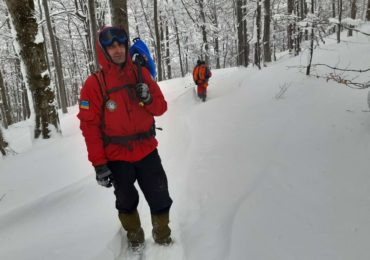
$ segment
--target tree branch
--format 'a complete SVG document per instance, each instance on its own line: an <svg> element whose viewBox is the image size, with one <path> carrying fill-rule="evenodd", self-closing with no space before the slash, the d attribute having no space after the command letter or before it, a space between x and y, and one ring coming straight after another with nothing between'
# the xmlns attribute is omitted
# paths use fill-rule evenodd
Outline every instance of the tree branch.
<svg viewBox="0 0 370 260"><path fill-rule="evenodd" d="M311 66L325 66L334 70L343 71L353 72L357 72L362 73L370 71L370 68L366 69L346 69L334 67L326 64L314 64Z"/></svg>

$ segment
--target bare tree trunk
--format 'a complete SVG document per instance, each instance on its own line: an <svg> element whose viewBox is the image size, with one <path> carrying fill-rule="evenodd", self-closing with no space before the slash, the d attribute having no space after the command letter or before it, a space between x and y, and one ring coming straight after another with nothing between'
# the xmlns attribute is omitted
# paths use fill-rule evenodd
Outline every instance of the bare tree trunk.
<svg viewBox="0 0 370 260"><path fill-rule="evenodd" d="M7 154L6 148L8 147L8 143L5 140L2 133L1 126L0 129L0 151L3 156L6 156Z"/></svg>
<svg viewBox="0 0 370 260"><path fill-rule="evenodd" d="M243 61L244 56L243 54L245 42L244 43L243 30L243 12L242 8L243 4L242 0L236 0L236 4L237 28L238 46L237 65L239 66L243 65L244 62Z"/></svg>
<svg viewBox="0 0 370 260"><path fill-rule="evenodd" d="M166 59L167 73L168 79L171 79L172 77L171 58L170 55L170 44L169 31L168 14L165 21L165 25L166 45Z"/></svg>
<svg viewBox="0 0 370 260"><path fill-rule="evenodd" d="M340 38L341 29L342 25L341 27L342 17L342 0L338 0L338 16L337 33L337 43L340 43L341 39Z"/></svg>
<svg viewBox="0 0 370 260"><path fill-rule="evenodd" d="M156 45L156 50L158 74L158 80L161 81L162 79L162 63L161 46L160 33L159 29L158 12L158 5L157 0L154 0L154 25L155 29Z"/></svg>
<svg viewBox="0 0 370 260"><path fill-rule="evenodd" d="M90 24L90 33L92 49L93 53L94 63L95 70L97 70L99 67L97 56L96 44L97 38L97 25L95 7L95 1L93 0L88 0L88 5Z"/></svg>
<svg viewBox="0 0 370 260"><path fill-rule="evenodd" d="M368 0L367 9L366 16L366 20L369 21L370 21L370 0Z"/></svg>
<svg viewBox="0 0 370 260"><path fill-rule="evenodd" d="M24 120L28 119L30 117L31 113L30 103L28 101L28 94L29 94L25 85L24 75L22 75L21 66L21 60L15 48L14 43L12 45L15 55L17 58L14 63L14 74L16 78L16 85L20 85L22 98L22 117L20 117ZM12 27L10 23L10 19L7 19L7 25L10 31ZM27 101L28 102L23 102L23 101Z"/></svg>
<svg viewBox="0 0 370 260"><path fill-rule="evenodd" d="M83 52L85 56L88 63L87 65L90 73L94 73L95 71L94 62L93 51L93 47L91 42L90 31L90 19L88 19L89 14L88 13L88 8L86 0L78 0L80 1L75 0L75 4L76 12L77 14L79 12L77 10L81 9L83 14L79 14L80 19L83 21L83 33L80 33L80 30L81 29L77 28L79 34L81 38L84 38L83 45Z"/></svg>
<svg viewBox="0 0 370 260"><path fill-rule="evenodd" d="M356 1L358 0L351 0L351 19L356 19L357 10L357 6ZM348 31L348 35L349 37L353 36L353 30L349 29ZM352 25L350 25L350 28L354 28L354 26Z"/></svg>
<svg viewBox="0 0 370 260"><path fill-rule="evenodd" d="M60 56L58 54L55 37L54 38L54 33L51 22L48 5L47 0L43 0L43 4L45 15L46 22L49 34L50 41L52 49L53 58L56 71L56 75L58 80L58 87L60 95L61 104L62 112L64 113L68 113L67 106L66 89L65 87L63 73L62 68L62 64Z"/></svg>
<svg viewBox="0 0 370 260"><path fill-rule="evenodd" d="M257 5L256 24L256 37L257 37L254 50L255 52L254 59L254 63L260 70L261 68L261 46L260 42L261 36L261 0L257 0Z"/></svg>
<svg viewBox="0 0 370 260"><path fill-rule="evenodd" d="M289 17L290 22L289 22L287 30L287 42L289 53L292 53L293 51L293 25L291 21L291 19L293 18ZM294 0L288 0L287 5L287 9L288 15L292 16L294 9Z"/></svg>
<svg viewBox="0 0 370 260"><path fill-rule="evenodd" d="M264 11L265 9L264 16L264 31L263 38L264 58L264 62L271 62L271 52L270 33L270 29L271 19L270 12L271 14L270 0L264 0Z"/></svg>
<svg viewBox="0 0 370 260"><path fill-rule="evenodd" d="M112 17L112 24L116 26L122 26L125 30L126 31L128 36L129 36L129 26L128 19L127 4L127 0L110 0L110 5Z"/></svg>
<svg viewBox="0 0 370 260"><path fill-rule="evenodd" d="M161 48L161 52L163 56L162 67L162 80L166 80L167 79L166 68L165 63L166 65L166 54L165 56L166 51L165 38L164 32L165 34L163 22L164 20L163 14L161 10L159 10L159 26L160 36Z"/></svg>
<svg viewBox="0 0 370 260"><path fill-rule="evenodd" d="M243 45L244 53L244 61L243 66L247 67L249 64L249 59L250 47L248 39L248 32L247 23L247 19L244 19L243 22L243 37L244 47ZM245 17L247 14L247 10L246 8L243 8L242 16ZM247 0L244 0L243 3L244 7L246 7L247 4Z"/></svg>
<svg viewBox="0 0 370 260"><path fill-rule="evenodd" d="M22 115L24 120L30 118L31 113L29 101L28 96L28 91L24 83L23 82L21 86L22 90Z"/></svg>
<svg viewBox="0 0 370 260"><path fill-rule="evenodd" d="M176 43L178 48L178 52L180 65L181 73L182 77L186 76L185 75L185 71L184 71L182 58L181 47L180 43L179 32L177 22L173 9L172 10L172 14L174 21L175 30L176 38Z"/></svg>
<svg viewBox="0 0 370 260"><path fill-rule="evenodd" d="M332 17L335 18L336 16L336 0L332 0ZM334 25L333 28L333 34L336 30L336 28Z"/></svg>
<svg viewBox="0 0 370 260"><path fill-rule="evenodd" d="M310 55L309 59L309 63L306 70L306 75L310 75L310 71L313 57L314 45L314 31L315 25L313 21L312 20L311 29L311 34L310 47L310 51L309 55ZM311 0L311 13L313 16L314 12L314 0Z"/></svg>
<svg viewBox="0 0 370 260"><path fill-rule="evenodd" d="M217 69L221 68L220 61L220 53L219 32L218 16L217 9L216 1L214 0L213 0L212 11L212 22L215 29L216 27L216 31L214 33L214 49L216 61L216 69ZM244 0L239 0L242 1Z"/></svg>
<svg viewBox="0 0 370 260"><path fill-rule="evenodd" d="M0 104L1 112L1 117L3 121L4 127L6 129L7 129L9 124L10 126L13 122L11 114L11 110L10 105L8 101L8 96L6 95L6 91L4 82L1 70L0 71Z"/></svg>
<svg viewBox="0 0 370 260"><path fill-rule="evenodd" d="M17 33L16 37L20 47L20 55L25 66L26 76L28 84L34 99L35 109L35 119L36 123L34 133L35 138L39 138L41 134L44 139L50 138L49 124L54 125L57 130L60 131L57 112L53 104L55 99L54 94L50 88L50 79L49 75L44 73L47 69L44 48L44 42L39 42L35 43L35 39L38 32L38 25L34 16L35 10L33 1L25 0L5 0L12 18L14 27Z"/></svg>
<svg viewBox="0 0 370 260"><path fill-rule="evenodd" d="M204 0L199 0L198 3L200 11L200 16L202 24L201 23L201 28L203 40L203 45L205 52L205 61L208 65L209 63L209 47L207 38L206 23L206 19L204 7ZM203 51L203 48L202 49Z"/></svg>

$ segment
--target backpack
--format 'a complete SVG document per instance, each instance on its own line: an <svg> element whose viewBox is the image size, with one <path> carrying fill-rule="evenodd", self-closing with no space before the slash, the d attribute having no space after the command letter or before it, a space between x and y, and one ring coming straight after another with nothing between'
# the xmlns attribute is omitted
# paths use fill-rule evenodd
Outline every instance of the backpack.
<svg viewBox="0 0 370 260"><path fill-rule="evenodd" d="M156 67L148 48L146 44L138 37L133 39L133 45L129 49L129 53L133 61L137 68L138 77L137 79L137 83L143 83L142 72L142 66L146 67L149 71L154 81L156 74ZM109 99L105 92L105 79L102 70L99 70L93 73L99 84L103 99Z"/></svg>
<svg viewBox="0 0 370 260"><path fill-rule="evenodd" d="M210 71L207 65L203 64L199 64L201 65L196 66L193 72L193 76L194 82L198 83L202 83L207 82L210 77Z"/></svg>
<svg viewBox="0 0 370 260"><path fill-rule="evenodd" d="M151 75L154 80L157 74L155 64L152 58L149 50L146 44L138 37L133 39L133 45L129 48L129 52L131 57L135 63L145 67L149 70Z"/></svg>

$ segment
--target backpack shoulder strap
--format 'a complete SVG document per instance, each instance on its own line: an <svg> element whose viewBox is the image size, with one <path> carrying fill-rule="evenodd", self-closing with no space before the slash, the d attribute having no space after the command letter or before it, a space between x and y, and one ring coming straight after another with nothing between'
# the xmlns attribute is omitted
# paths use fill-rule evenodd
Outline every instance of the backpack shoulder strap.
<svg viewBox="0 0 370 260"><path fill-rule="evenodd" d="M144 61L143 62L143 58L141 54L136 53L135 55L134 64L136 65L137 69L137 83L144 83L142 73L142 65Z"/></svg>
<svg viewBox="0 0 370 260"><path fill-rule="evenodd" d="M99 70L95 72L94 71L93 75L96 79L98 83L99 87L103 100L102 104L101 117L101 129L104 129L105 127L105 112L104 114L106 104L109 99L109 97L106 91L106 84L104 74L102 70Z"/></svg>
<svg viewBox="0 0 370 260"><path fill-rule="evenodd" d="M103 98L103 103L105 103L109 98L108 94L106 90L106 85L104 73L102 70L99 70L95 72L94 71L93 75L96 79L98 83L99 87L99 89Z"/></svg>

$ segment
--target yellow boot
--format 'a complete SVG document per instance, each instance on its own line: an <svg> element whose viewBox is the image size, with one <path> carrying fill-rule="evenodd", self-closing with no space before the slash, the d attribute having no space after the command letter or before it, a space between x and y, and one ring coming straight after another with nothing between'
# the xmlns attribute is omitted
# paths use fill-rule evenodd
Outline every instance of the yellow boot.
<svg viewBox="0 0 370 260"><path fill-rule="evenodd" d="M130 213L119 213L119 218L121 222L123 227L127 232L128 243L130 248L134 251L140 251L144 246L144 239L145 241L143 229L141 228L141 224L138 212L136 209L134 212Z"/></svg>
<svg viewBox="0 0 370 260"><path fill-rule="evenodd" d="M162 245L169 245L172 243L171 234L171 230L168 225L169 223L169 212L165 213L159 214L153 214L151 215L152 219L152 223L153 227L152 232L153 238L156 243Z"/></svg>

